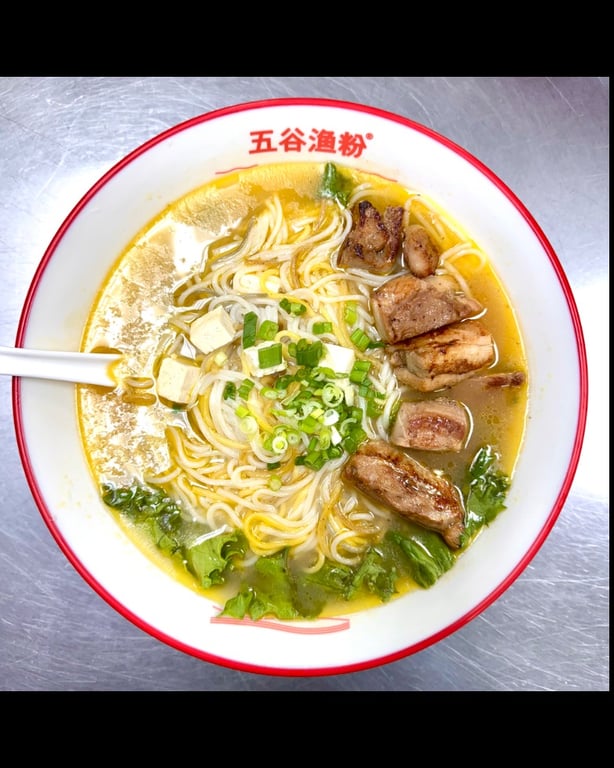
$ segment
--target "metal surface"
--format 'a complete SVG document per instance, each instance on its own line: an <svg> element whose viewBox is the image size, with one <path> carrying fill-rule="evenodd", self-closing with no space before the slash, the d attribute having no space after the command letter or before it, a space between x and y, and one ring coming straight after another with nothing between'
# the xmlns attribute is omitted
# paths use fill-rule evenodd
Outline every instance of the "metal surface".
<svg viewBox="0 0 614 768"><path fill-rule="evenodd" d="M0 691L362 691L600 691L609 690L609 289L609 77L358 77L322 78L148 77L144 78L38 77L2 77L0 83L0 344L12 347L24 298L40 259L62 221L89 187L120 158L154 135L193 116L238 102L285 96L328 97L366 103L407 116L452 139L490 167L528 207L556 251L568 277L577 303L587 344L590 402L584 449L571 491L552 533L528 567L502 597L470 623L441 642L407 658L374 669L335 676L289 678L240 672L209 664L170 648L138 629L104 602L69 564L45 526L26 483L17 450L12 415L10 377L0 377Z"/></svg>

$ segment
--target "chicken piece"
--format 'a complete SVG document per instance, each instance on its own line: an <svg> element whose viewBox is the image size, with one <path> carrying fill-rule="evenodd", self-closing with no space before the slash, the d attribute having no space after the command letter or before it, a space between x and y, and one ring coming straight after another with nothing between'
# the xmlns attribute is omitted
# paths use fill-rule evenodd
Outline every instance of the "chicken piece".
<svg viewBox="0 0 614 768"><path fill-rule="evenodd" d="M376 274L386 274L392 271L396 263L402 240L402 222L404 210L401 206L389 206L385 209L383 217L369 201L361 201L352 208L353 226L340 250L337 263L340 268L356 268L368 270Z"/></svg>
<svg viewBox="0 0 614 768"><path fill-rule="evenodd" d="M402 516L426 528L439 532L449 547L459 548L464 527L464 508L459 491L451 482L438 475L397 448L382 440L372 440L361 444L356 452L351 455L343 470L344 479L375 500L383 503Z"/></svg>
<svg viewBox="0 0 614 768"><path fill-rule="evenodd" d="M405 229L402 250L405 265L414 276L421 278L434 274L437 268L441 254L439 246L433 241L425 228L417 223L409 226Z"/></svg>
<svg viewBox="0 0 614 768"><path fill-rule="evenodd" d="M373 312L377 328L382 339L391 344L420 335L441 327L478 314L483 308L479 302L458 292L456 283L450 277L433 275L422 279L408 273L404 273L387 281L372 292L371 299Z"/></svg>
<svg viewBox="0 0 614 768"><path fill-rule="evenodd" d="M494 340L486 328L478 320L466 320L439 329L387 348L391 352L390 361L394 372L400 384L407 385L421 392L429 392L453 386L463 380L472 376L479 370L493 363L496 356Z"/></svg>
<svg viewBox="0 0 614 768"><path fill-rule="evenodd" d="M430 400L402 402L390 434L390 439L393 444L411 449L431 451L460 451L464 446L470 430L470 421L468 412L461 402L443 397Z"/></svg>

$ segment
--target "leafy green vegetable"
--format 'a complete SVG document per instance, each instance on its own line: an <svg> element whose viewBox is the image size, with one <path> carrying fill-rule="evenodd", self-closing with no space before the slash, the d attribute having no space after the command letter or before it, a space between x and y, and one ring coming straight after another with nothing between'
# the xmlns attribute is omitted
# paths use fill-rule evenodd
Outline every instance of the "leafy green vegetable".
<svg viewBox="0 0 614 768"><path fill-rule="evenodd" d="M199 583L204 589L224 582L227 570L232 569L232 560L236 557L244 556L244 548L243 543L236 533L224 533L211 536L192 545L184 547L183 551L188 570L197 578Z"/></svg>
<svg viewBox="0 0 614 768"><path fill-rule="evenodd" d="M407 558L407 566L411 576L418 585L424 588L432 586L442 574L451 568L455 561L453 553L437 533L423 529L409 532L406 536L398 531L389 531L385 538L395 543Z"/></svg>
<svg viewBox="0 0 614 768"><path fill-rule="evenodd" d="M382 541L368 549L360 564L354 568L327 561L317 573L293 572L288 563L289 549L285 549L273 555L258 558L250 574L250 581L244 580L236 595L228 600L222 610L222 615L257 620L268 614L280 619L317 618L331 597L349 601L361 594L375 594L384 603L396 593L396 583L401 576L410 576L420 587L429 588L455 563L455 555L438 534L406 521L401 529L388 531ZM102 498L105 503L145 530L159 548L171 556L179 559L204 589L222 583L247 552L247 542L241 531L215 534L202 523L183 519L179 505L162 490L136 484L129 487L116 487L110 484L102 486ZM496 469L497 455L490 445L478 450L468 470L463 490L466 505L465 530L461 545L467 544L481 526L488 525L505 506L505 499L510 483L509 477Z"/></svg>
<svg viewBox="0 0 614 768"><path fill-rule="evenodd" d="M322 197L335 199L344 206L346 206L350 196L352 188L352 184L351 180L341 174L333 163L326 163L320 187L320 193Z"/></svg>
<svg viewBox="0 0 614 768"><path fill-rule="evenodd" d="M285 549L271 556L261 557L256 561L253 581L249 585L244 583L237 595L226 602L221 614L239 618L249 615L251 619L257 620L268 614L272 614L281 619L293 619L298 617L299 613L294 604L294 588L287 563L288 550Z"/></svg>
<svg viewBox="0 0 614 768"><path fill-rule="evenodd" d="M221 614L239 618L249 616L254 621L269 613L281 619L301 618L306 619L317 618L331 596L350 601L362 592L376 594L382 602L387 602L396 590L395 585L399 572L395 559L396 555L388 545L369 548L361 564L354 568L327 561L316 573L292 572L287 563L288 550L269 556L260 557L256 562L255 575L249 583L244 582L237 594L226 602Z"/></svg>
<svg viewBox="0 0 614 768"><path fill-rule="evenodd" d="M473 537L482 526L490 524L500 512L506 508L505 501L510 485L510 478L495 468L496 463L499 457L490 445L485 445L478 450L468 470L463 491L465 498L466 513L465 518L465 529L460 546L465 546Z"/></svg>
<svg viewBox="0 0 614 768"><path fill-rule="evenodd" d="M361 588L377 595L383 602L387 602L396 591L395 586L398 574L395 566L390 557L386 557L386 553L372 547L367 552L360 565L354 574L349 590L344 595L346 599L352 599Z"/></svg>
<svg viewBox="0 0 614 768"><path fill-rule="evenodd" d="M234 567L235 560L244 556L246 549L246 539L240 531L215 534L203 523L185 520L177 503L162 490L136 484L129 487L117 487L105 483L100 491L103 502L140 527L149 535L158 548L167 554L180 560L186 569L196 577L200 585L205 588L224 582L227 575Z"/></svg>
<svg viewBox="0 0 614 768"><path fill-rule="evenodd" d="M159 548L168 553L172 554L180 549L179 536L179 531L181 527L181 515L178 505L163 490L134 485L128 488L116 487L109 484L102 487L102 501L109 506L117 509L134 523L147 529L150 536Z"/></svg>

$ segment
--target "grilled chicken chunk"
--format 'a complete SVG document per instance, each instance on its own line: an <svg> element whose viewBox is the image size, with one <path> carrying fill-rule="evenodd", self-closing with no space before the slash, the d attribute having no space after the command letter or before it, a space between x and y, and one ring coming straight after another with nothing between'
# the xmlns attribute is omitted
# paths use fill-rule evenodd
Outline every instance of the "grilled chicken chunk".
<svg viewBox="0 0 614 768"><path fill-rule="evenodd" d="M396 264L401 245L402 235L402 224L404 209L400 206L387 206L382 217L376 208L369 201L361 201L352 208L353 226L339 252L338 263L339 268L356 268L368 270L376 274L386 274L392 271Z"/></svg>
<svg viewBox="0 0 614 768"><path fill-rule="evenodd" d="M493 363L495 359L495 345L492 336L478 320L468 320L449 325L387 348L391 352L390 361L398 381L419 391L428 392L450 387L467 378L472 376L480 369Z"/></svg>
<svg viewBox="0 0 614 768"><path fill-rule="evenodd" d="M431 451L460 451L464 446L470 430L470 422L467 410L459 401L443 397L430 400L418 401L405 401L401 404L390 434L390 439L393 444L412 449Z"/></svg>
<svg viewBox="0 0 614 768"><path fill-rule="evenodd" d="M477 314L484 309L479 302L458 293L456 283L449 277L434 275L420 279L408 273L404 273L387 281L373 292L371 297L373 313L379 333L383 340L391 344L420 335Z"/></svg>
<svg viewBox="0 0 614 768"><path fill-rule="evenodd" d="M378 501L383 503L402 516L426 528L439 532L450 547L458 549L464 529L464 510L461 496L455 486L410 457L406 453L382 440L372 440L363 443L349 459L344 468L344 478L362 492Z"/></svg>
<svg viewBox="0 0 614 768"><path fill-rule="evenodd" d="M437 268L442 251L432 239L424 227L415 223L405 228L402 250L404 262L411 273L417 277L422 278L434 274Z"/></svg>

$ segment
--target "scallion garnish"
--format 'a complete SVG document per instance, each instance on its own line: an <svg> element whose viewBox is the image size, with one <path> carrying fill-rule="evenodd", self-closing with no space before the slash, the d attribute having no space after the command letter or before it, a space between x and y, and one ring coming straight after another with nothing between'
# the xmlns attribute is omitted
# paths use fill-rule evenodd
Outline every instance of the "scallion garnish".
<svg viewBox="0 0 614 768"><path fill-rule="evenodd" d="M350 336L351 340L360 351L364 352L367 348L371 342L371 340L367 334L359 328L356 328Z"/></svg>
<svg viewBox="0 0 614 768"><path fill-rule="evenodd" d="M245 349L254 346L256 340L257 322L258 317L256 313L252 311L245 313L242 337L242 347Z"/></svg>
<svg viewBox="0 0 614 768"><path fill-rule="evenodd" d="M306 339L302 338L296 343L295 350L295 355L296 361L299 366L304 366L312 368L317 366L319 361L325 352L323 343L320 341L310 342Z"/></svg>
<svg viewBox="0 0 614 768"><path fill-rule="evenodd" d="M296 316L306 313L307 309L306 305L304 303L294 300L290 300L285 297L280 301L280 307L290 314Z"/></svg>
<svg viewBox="0 0 614 768"><path fill-rule="evenodd" d="M349 376L351 382L361 384L367 379L369 371L371 367L371 361L366 361L356 360L354 364Z"/></svg>
<svg viewBox="0 0 614 768"><path fill-rule="evenodd" d="M227 382L224 388L223 395L223 400L235 399L236 395L236 386L234 382Z"/></svg>
<svg viewBox="0 0 614 768"><path fill-rule="evenodd" d="M247 400L251 391L255 385L253 381L249 379L244 379L241 384L237 391L238 397L244 400Z"/></svg>
<svg viewBox="0 0 614 768"><path fill-rule="evenodd" d="M261 369L265 369L277 366L282 362L282 346L280 342L266 346L264 346L258 350L258 361Z"/></svg>
<svg viewBox="0 0 614 768"><path fill-rule="evenodd" d="M344 393L342 389L335 384L329 382L323 386L321 396L322 400L325 405L333 408L338 406L344 401Z"/></svg>
<svg viewBox="0 0 614 768"><path fill-rule="evenodd" d="M257 337L263 340L268 341L273 340L279 329L279 325L274 321L265 319L261 324L257 332Z"/></svg>
<svg viewBox="0 0 614 768"><path fill-rule="evenodd" d="M332 333L333 329L332 322L322 321L320 322L315 322L312 328L313 334L320 335L328 333Z"/></svg>
<svg viewBox="0 0 614 768"><path fill-rule="evenodd" d="M344 312L344 319L347 325L351 326L355 324L357 320L357 306L355 301L349 301L345 303Z"/></svg>
<svg viewBox="0 0 614 768"><path fill-rule="evenodd" d="M268 485L269 489L273 491L277 491L281 489L282 485L282 479L278 475L274 474L269 478Z"/></svg>

